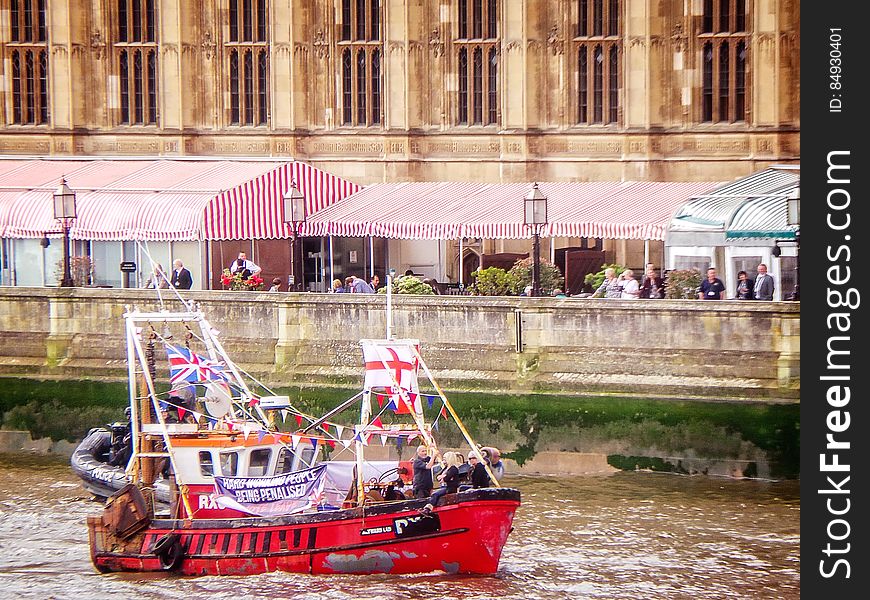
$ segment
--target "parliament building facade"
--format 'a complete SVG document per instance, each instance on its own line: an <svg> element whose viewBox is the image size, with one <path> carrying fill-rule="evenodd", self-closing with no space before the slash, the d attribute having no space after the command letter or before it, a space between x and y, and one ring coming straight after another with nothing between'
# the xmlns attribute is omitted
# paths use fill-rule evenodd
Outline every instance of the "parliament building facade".
<svg viewBox="0 0 870 600"><path fill-rule="evenodd" d="M799 161L799 2L787 0L220 0L0 0L0 72L3 84L0 117L0 155L285 156L303 160L361 184L398 181L730 180L772 164Z"/></svg>
<svg viewBox="0 0 870 600"><path fill-rule="evenodd" d="M799 164L800 6L791 0L0 0L0 90L0 155L63 156L231 157L270 156L303 161L358 184L413 181L540 182L553 181L730 181L775 164ZM430 275L456 283L487 254L528 252L529 240L450 240L436 246L347 240L341 244L367 254L365 272L383 271L383 264L410 266L433 263ZM549 252L576 245L604 250L608 261L637 267L650 260L663 265L662 241L551 239ZM443 265L429 258L443 253Z"/></svg>

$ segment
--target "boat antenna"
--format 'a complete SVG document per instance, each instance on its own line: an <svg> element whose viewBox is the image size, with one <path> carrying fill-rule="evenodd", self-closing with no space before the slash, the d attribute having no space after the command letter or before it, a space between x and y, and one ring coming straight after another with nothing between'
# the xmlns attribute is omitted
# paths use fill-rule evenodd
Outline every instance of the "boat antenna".
<svg viewBox="0 0 870 600"><path fill-rule="evenodd" d="M396 268L390 268L387 274L386 309L386 339L392 339L392 293L393 283L396 273Z"/></svg>
<svg viewBox="0 0 870 600"><path fill-rule="evenodd" d="M165 270L161 269L160 275L167 285L167 295L171 296L174 295L177 300L184 306L186 310L194 311L194 304L193 300L185 300L177 289L171 283L170 279ZM158 263L151 254L148 248L148 242L136 241L140 251L146 256L150 264L152 274ZM160 285L155 285L155 291L157 294L160 307L164 311L166 302L161 291Z"/></svg>

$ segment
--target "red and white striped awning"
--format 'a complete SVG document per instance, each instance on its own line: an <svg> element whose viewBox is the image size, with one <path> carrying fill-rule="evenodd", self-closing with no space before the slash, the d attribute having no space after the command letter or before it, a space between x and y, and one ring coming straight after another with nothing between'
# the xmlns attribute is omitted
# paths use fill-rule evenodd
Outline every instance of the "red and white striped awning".
<svg viewBox="0 0 870 600"><path fill-rule="evenodd" d="M105 240L209 240L290 238L292 228L283 222L282 197L294 179L306 198L309 216L356 191L359 186L304 163L273 159L221 159L179 158L142 159L46 158L32 159L1 157L0 162L0 237L33 238L60 231L53 215L52 195L63 176L76 194L78 218L72 222L70 234L74 239Z"/></svg>
<svg viewBox="0 0 870 600"><path fill-rule="evenodd" d="M532 237L534 231L524 224L524 199L531 187L530 183L499 184L433 182L427 183L371 184L340 203L320 211L308 221L308 235L369 236L403 239L458 239L462 238L519 239ZM666 229L676 209L693 197L717 187L721 182L557 182L537 184L548 200L548 222L541 232L544 237L580 237L618 239L664 240Z"/></svg>

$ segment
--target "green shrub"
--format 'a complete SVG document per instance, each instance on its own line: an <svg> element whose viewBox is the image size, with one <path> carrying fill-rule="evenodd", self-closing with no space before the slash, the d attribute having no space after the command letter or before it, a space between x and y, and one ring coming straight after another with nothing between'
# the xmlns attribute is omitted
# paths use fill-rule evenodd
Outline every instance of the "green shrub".
<svg viewBox="0 0 870 600"><path fill-rule="evenodd" d="M484 296L502 296L511 295L515 287L513 279L508 272L501 268L495 267L491 267L473 272L472 277L476 280L474 285L477 295Z"/></svg>
<svg viewBox="0 0 870 600"><path fill-rule="evenodd" d="M75 407L67 406L56 400L51 400L47 402L31 401L24 405L15 406L3 414L2 427L6 429L29 431L34 439L49 437L55 441L64 439L72 442L83 438L89 429L123 419L123 409L101 406Z"/></svg>
<svg viewBox="0 0 870 600"><path fill-rule="evenodd" d="M552 263L546 260L540 260L540 283L542 295L549 296L555 288L564 289L564 278L558 267ZM516 261L508 273L512 281L513 289L514 294L520 294L527 286L532 284L532 278L533 258L526 258Z"/></svg>
<svg viewBox="0 0 870 600"><path fill-rule="evenodd" d="M685 270L675 270L668 272L665 284L665 297L668 299L697 299L702 279L702 275L698 269L689 269Z"/></svg>
<svg viewBox="0 0 870 600"><path fill-rule="evenodd" d="M433 287L414 276L406 275L394 280L392 293L397 294L422 295L435 295ZM387 286L384 286L378 290L378 294L386 294Z"/></svg>

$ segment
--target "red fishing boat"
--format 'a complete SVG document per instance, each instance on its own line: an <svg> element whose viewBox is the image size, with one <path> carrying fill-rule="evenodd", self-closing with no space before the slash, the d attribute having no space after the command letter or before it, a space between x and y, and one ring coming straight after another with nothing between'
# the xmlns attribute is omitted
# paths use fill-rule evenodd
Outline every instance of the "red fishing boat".
<svg viewBox="0 0 870 600"><path fill-rule="evenodd" d="M254 574L275 571L306 573L417 573L434 572L488 574L496 572L521 497L517 490L501 487L487 465L491 486L444 495L430 511L427 499L415 499L403 489L413 476L411 462L366 460L366 446L378 443L409 447L417 443L438 449L426 412L452 418L473 453L479 449L422 360L417 340L362 340L365 380L362 391L319 418L295 409L288 396L277 396L232 362L202 312L185 303L183 311L129 312L125 313L130 391L131 458L124 471L126 485L108 499L102 515L87 519L92 560L98 571L170 571L187 575ZM420 391L417 377L424 371L432 392ZM353 424L339 424L339 417L351 411L358 416ZM168 504L158 498L161 485L169 490ZM171 337L170 326L180 327L179 337ZM157 375L168 365L168 381Z"/></svg>

